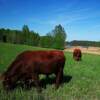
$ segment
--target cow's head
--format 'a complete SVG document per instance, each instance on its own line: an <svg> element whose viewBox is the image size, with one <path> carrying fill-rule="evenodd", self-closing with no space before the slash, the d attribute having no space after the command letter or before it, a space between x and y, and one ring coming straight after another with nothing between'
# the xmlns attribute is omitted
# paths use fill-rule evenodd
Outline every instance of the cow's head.
<svg viewBox="0 0 100 100"><path fill-rule="evenodd" d="M6 90L10 90L14 88L14 84L12 78L6 76L5 78L4 76L3 85L4 89Z"/></svg>
<svg viewBox="0 0 100 100"><path fill-rule="evenodd" d="M78 61L82 60L81 59L81 53L80 52L76 54L78 55L75 56L75 60Z"/></svg>

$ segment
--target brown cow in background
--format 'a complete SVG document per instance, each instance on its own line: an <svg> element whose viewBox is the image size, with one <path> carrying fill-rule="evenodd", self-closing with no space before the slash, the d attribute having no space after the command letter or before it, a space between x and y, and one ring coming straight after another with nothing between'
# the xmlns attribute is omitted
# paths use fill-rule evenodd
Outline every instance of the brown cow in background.
<svg viewBox="0 0 100 100"><path fill-rule="evenodd" d="M30 80L34 81L34 83L38 89L39 90L40 90L39 79L39 75L42 74L47 75L47 76L53 73L56 75L56 84L55 82L56 88L58 88L60 83L62 82L63 76L63 70L65 62L65 57L63 52L61 51L56 50L53 50L49 51L26 51L18 55L16 58L9 67L7 71L3 74L4 76L3 85L5 89L12 89L16 86L14 85L19 81L25 80L24 81Z"/></svg>
<svg viewBox="0 0 100 100"><path fill-rule="evenodd" d="M73 53L73 57L76 61L80 61L82 56L81 50L77 48L75 49L74 49Z"/></svg>

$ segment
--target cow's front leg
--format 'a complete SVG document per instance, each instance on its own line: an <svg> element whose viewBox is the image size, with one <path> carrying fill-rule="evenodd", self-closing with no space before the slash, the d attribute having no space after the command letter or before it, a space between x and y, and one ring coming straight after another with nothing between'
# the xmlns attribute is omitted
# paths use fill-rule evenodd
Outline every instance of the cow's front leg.
<svg viewBox="0 0 100 100"><path fill-rule="evenodd" d="M39 75L37 74L35 74L32 76L32 80L34 80L34 83L36 87L38 92L41 92L42 89L41 88L39 79Z"/></svg>

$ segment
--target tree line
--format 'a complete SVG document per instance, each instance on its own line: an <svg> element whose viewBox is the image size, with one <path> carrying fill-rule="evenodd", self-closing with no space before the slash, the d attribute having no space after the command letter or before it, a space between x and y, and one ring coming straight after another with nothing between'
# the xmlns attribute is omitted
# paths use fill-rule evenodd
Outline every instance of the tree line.
<svg viewBox="0 0 100 100"><path fill-rule="evenodd" d="M89 46L100 47L100 41L83 41L73 40L75 41L67 42L66 41L66 45L75 46L84 46L88 47Z"/></svg>
<svg viewBox="0 0 100 100"><path fill-rule="evenodd" d="M28 26L26 25L25 24L22 28L22 30L14 30L1 28L0 31L0 42L3 42L17 44L22 44L34 46L44 47L49 48L60 49L64 49L66 37L66 33L63 27L59 24L60 25L55 26L55 27L52 31L48 33L44 36L40 36L40 34L36 32L32 31L30 31Z"/></svg>

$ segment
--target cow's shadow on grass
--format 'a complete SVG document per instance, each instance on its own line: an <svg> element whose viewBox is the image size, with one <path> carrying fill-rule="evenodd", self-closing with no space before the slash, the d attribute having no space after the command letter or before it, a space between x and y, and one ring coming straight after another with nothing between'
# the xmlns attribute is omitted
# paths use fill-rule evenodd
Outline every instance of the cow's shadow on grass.
<svg viewBox="0 0 100 100"><path fill-rule="evenodd" d="M46 85L50 84L48 85L55 84L55 77L47 77L49 78L45 78L41 79L41 86L44 88L46 88ZM61 84L68 83L71 81L72 77L73 76L68 75L64 75L63 80Z"/></svg>
<svg viewBox="0 0 100 100"><path fill-rule="evenodd" d="M71 81L72 77L73 76L67 75L65 76L64 74L63 82L61 83L69 83Z"/></svg>

